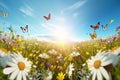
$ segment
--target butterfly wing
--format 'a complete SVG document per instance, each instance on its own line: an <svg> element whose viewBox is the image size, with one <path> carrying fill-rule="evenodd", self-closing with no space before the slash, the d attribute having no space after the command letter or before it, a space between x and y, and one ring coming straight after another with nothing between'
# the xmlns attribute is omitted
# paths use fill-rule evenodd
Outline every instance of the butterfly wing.
<svg viewBox="0 0 120 80"><path fill-rule="evenodd" d="M90 36L93 40L94 39L98 36L97 35L95 31L94 32L92 35L90 32Z"/></svg>
<svg viewBox="0 0 120 80"><path fill-rule="evenodd" d="M99 28L100 22L98 22L95 27L95 30Z"/></svg>
<svg viewBox="0 0 120 80"><path fill-rule="evenodd" d="M9 15L9 13L5 13L2 11L1 13L3 17L8 17Z"/></svg>
<svg viewBox="0 0 120 80"><path fill-rule="evenodd" d="M91 39L95 39L94 38L93 34L90 33L90 34Z"/></svg>
<svg viewBox="0 0 120 80"><path fill-rule="evenodd" d="M26 25L25 30L25 32L28 32L28 25Z"/></svg>
<svg viewBox="0 0 120 80"><path fill-rule="evenodd" d="M49 12L48 19L49 21L51 18L51 14Z"/></svg>
<svg viewBox="0 0 120 80"><path fill-rule="evenodd" d="M102 25L102 30L104 30L104 31L108 28L108 24L104 25L106 26Z"/></svg>
<svg viewBox="0 0 120 80"><path fill-rule="evenodd" d="M99 28L100 23L99 21L96 25L96 26L91 25L90 27L94 29L95 30Z"/></svg>
<svg viewBox="0 0 120 80"><path fill-rule="evenodd" d="M112 19L108 22L111 24L115 21Z"/></svg>
<svg viewBox="0 0 120 80"><path fill-rule="evenodd" d="M47 20L48 20L48 17L46 16L42 16Z"/></svg>
<svg viewBox="0 0 120 80"><path fill-rule="evenodd" d="M51 16L50 12L48 16L43 16L46 20L50 20Z"/></svg>
<svg viewBox="0 0 120 80"><path fill-rule="evenodd" d="M97 35L95 31L94 31L93 35L95 39L97 36Z"/></svg>
<svg viewBox="0 0 120 80"><path fill-rule="evenodd" d="M25 29L22 27L20 27L23 33L25 33Z"/></svg>

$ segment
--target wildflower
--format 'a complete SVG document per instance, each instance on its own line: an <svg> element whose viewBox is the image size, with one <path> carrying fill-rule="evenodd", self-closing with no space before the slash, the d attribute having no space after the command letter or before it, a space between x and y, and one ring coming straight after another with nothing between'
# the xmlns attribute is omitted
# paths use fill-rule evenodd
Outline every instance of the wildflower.
<svg viewBox="0 0 120 80"><path fill-rule="evenodd" d="M0 57L2 57L8 54L8 51L4 48L0 48Z"/></svg>
<svg viewBox="0 0 120 80"><path fill-rule="evenodd" d="M12 80L14 80L16 77L16 80L23 80L21 79L26 80L26 76L28 76L28 72L30 71L31 65L27 60L26 58L23 58L23 56L19 54L13 54L12 60L11 61L7 63L9 67L6 67L3 71L4 74L6 74L10 75L9 79Z"/></svg>
<svg viewBox="0 0 120 80"><path fill-rule="evenodd" d="M89 55L91 53L87 52L86 51L86 55Z"/></svg>
<svg viewBox="0 0 120 80"><path fill-rule="evenodd" d="M106 80L109 80L110 78L107 71L105 70L104 66L106 66L112 63L108 56L107 57L108 54L104 52L98 52L96 56L92 57L90 57L92 58L88 60L88 66L90 71L93 76L92 75L92 80L95 80L97 76L97 78L98 80L102 80L102 74Z"/></svg>
<svg viewBox="0 0 120 80"><path fill-rule="evenodd" d="M48 51L49 54L53 54L53 55L57 54L57 51L53 49Z"/></svg>
<svg viewBox="0 0 120 80"><path fill-rule="evenodd" d="M42 76L43 80L51 80L52 78L52 72L49 70L48 70L42 74Z"/></svg>
<svg viewBox="0 0 120 80"><path fill-rule="evenodd" d="M59 74L58 72L57 80L63 80L65 76L66 75L62 73L64 72L60 72Z"/></svg>
<svg viewBox="0 0 120 80"><path fill-rule="evenodd" d="M28 77L29 79L30 80L40 80L41 78L41 74L40 70L35 70L31 75L30 73Z"/></svg>
<svg viewBox="0 0 120 80"><path fill-rule="evenodd" d="M88 70L80 69L79 69L77 73L78 74L78 78L81 80L89 80L90 76L90 72Z"/></svg>
<svg viewBox="0 0 120 80"><path fill-rule="evenodd" d="M69 79L72 75L72 71L74 71L73 64L74 63L70 63L66 71L66 74L68 74Z"/></svg>
<svg viewBox="0 0 120 80"><path fill-rule="evenodd" d="M114 49L113 47L109 53L109 57L111 61L113 66L116 66L118 63L119 59L118 55L120 54L120 48L116 47L114 47Z"/></svg>
<svg viewBox="0 0 120 80"><path fill-rule="evenodd" d="M43 53L38 56L41 58L48 59L49 57L50 56L45 53Z"/></svg>
<svg viewBox="0 0 120 80"><path fill-rule="evenodd" d="M52 70L51 64L48 62L46 62L46 67L50 70Z"/></svg>
<svg viewBox="0 0 120 80"><path fill-rule="evenodd" d="M78 52L73 52L69 55L72 57L75 57L80 55L80 53Z"/></svg>

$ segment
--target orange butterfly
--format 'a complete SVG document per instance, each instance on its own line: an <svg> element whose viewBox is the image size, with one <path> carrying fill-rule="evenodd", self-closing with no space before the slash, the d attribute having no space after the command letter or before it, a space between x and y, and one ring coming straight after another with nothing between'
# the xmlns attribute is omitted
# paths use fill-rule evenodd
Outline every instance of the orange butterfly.
<svg viewBox="0 0 120 80"><path fill-rule="evenodd" d="M99 28L100 22L98 22L95 26L91 25L90 27L94 29L95 30Z"/></svg>
<svg viewBox="0 0 120 80"><path fill-rule="evenodd" d="M9 15L9 13L5 13L2 11L0 11L0 13L1 13L3 17L8 17Z"/></svg>
<svg viewBox="0 0 120 80"><path fill-rule="evenodd" d="M95 30L93 34L90 33L90 37L93 39L94 39L98 36L97 35Z"/></svg>
<svg viewBox="0 0 120 80"><path fill-rule="evenodd" d="M48 16L43 16L46 20L50 20L51 18L51 14L49 12Z"/></svg>

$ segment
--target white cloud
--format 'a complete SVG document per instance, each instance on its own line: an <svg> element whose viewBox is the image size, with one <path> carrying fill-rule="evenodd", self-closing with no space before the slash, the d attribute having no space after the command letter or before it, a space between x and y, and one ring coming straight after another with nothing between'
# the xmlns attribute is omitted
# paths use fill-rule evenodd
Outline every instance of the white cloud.
<svg viewBox="0 0 120 80"><path fill-rule="evenodd" d="M5 4L1 2L0 1L0 6L2 6L4 8L8 9L8 6Z"/></svg>
<svg viewBox="0 0 120 80"><path fill-rule="evenodd" d="M28 16L34 16L33 11L34 11L30 6L26 5L24 6L22 6L19 10L23 13Z"/></svg>
<svg viewBox="0 0 120 80"><path fill-rule="evenodd" d="M86 0L81 0L77 2L68 7L63 9L61 12L62 13L73 10L77 9L84 5L86 2Z"/></svg>
<svg viewBox="0 0 120 80"><path fill-rule="evenodd" d="M33 35L32 35L28 38L31 39L36 39L40 41L52 41L52 42L56 41L56 36L51 34L35 34Z"/></svg>

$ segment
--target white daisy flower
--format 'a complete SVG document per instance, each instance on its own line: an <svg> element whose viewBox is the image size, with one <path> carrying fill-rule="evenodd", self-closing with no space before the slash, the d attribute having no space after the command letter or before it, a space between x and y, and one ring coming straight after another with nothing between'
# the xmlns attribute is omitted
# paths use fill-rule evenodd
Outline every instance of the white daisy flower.
<svg viewBox="0 0 120 80"><path fill-rule="evenodd" d="M42 74L42 76L43 80L51 80L52 78L52 72L49 70L48 70Z"/></svg>
<svg viewBox="0 0 120 80"><path fill-rule="evenodd" d="M38 56L41 58L48 59L49 57L50 56L45 53L43 53Z"/></svg>
<svg viewBox="0 0 120 80"><path fill-rule="evenodd" d="M75 57L80 55L80 53L78 52L73 52L69 55L72 57Z"/></svg>
<svg viewBox="0 0 120 80"><path fill-rule="evenodd" d="M119 56L118 56L120 53L120 48L118 48L112 52L109 53L109 57L111 61L113 66L115 67L118 63L119 59Z"/></svg>
<svg viewBox="0 0 120 80"><path fill-rule="evenodd" d="M8 62L8 66L10 67L6 67L3 71L4 74L10 75L9 78L11 80L15 80L13 79L20 80L27 80L26 76L28 76L28 72L30 71L31 66L30 62L28 62L27 58L23 58L23 56L19 54L13 54L11 60L13 61Z"/></svg>
<svg viewBox="0 0 120 80"><path fill-rule="evenodd" d="M91 59L88 60L88 67L92 75L92 80L96 80L96 77L97 77L97 80L102 80L103 78L104 77L106 80L109 80L110 78L108 72L105 70L104 66L106 66L112 63L111 60L109 59L109 57L108 57L108 53L105 53L105 52L98 52L96 56L93 57L92 55ZM102 77L102 76L104 76Z"/></svg>
<svg viewBox="0 0 120 80"><path fill-rule="evenodd" d="M0 57L2 57L8 54L10 53L5 49L3 48L0 48Z"/></svg>
<svg viewBox="0 0 120 80"><path fill-rule="evenodd" d="M0 48L0 64L3 68L7 66L7 62L10 61L11 58L10 57L9 53L6 49L2 48Z"/></svg>
<svg viewBox="0 0 120 80"><path fill-rule="evenodd" d="M74 68L73 63L70 63L66 71L66 74L68 74L69 79L72 75L72 71L74 71L74 70L73 66Z"/></svg>
<svg viewBox="0 0 120 80"><path fill-rule="evenodd" d="M53 54L53 55L57 54L57 51L53 49L48 51L49 54Z"/></svg>
<svg viewBox="0 0 120 80"><path fill-rule="evenodd" d="M116 55L119 55L120 53L120 47L118 48L112 52Z"/></svg>

